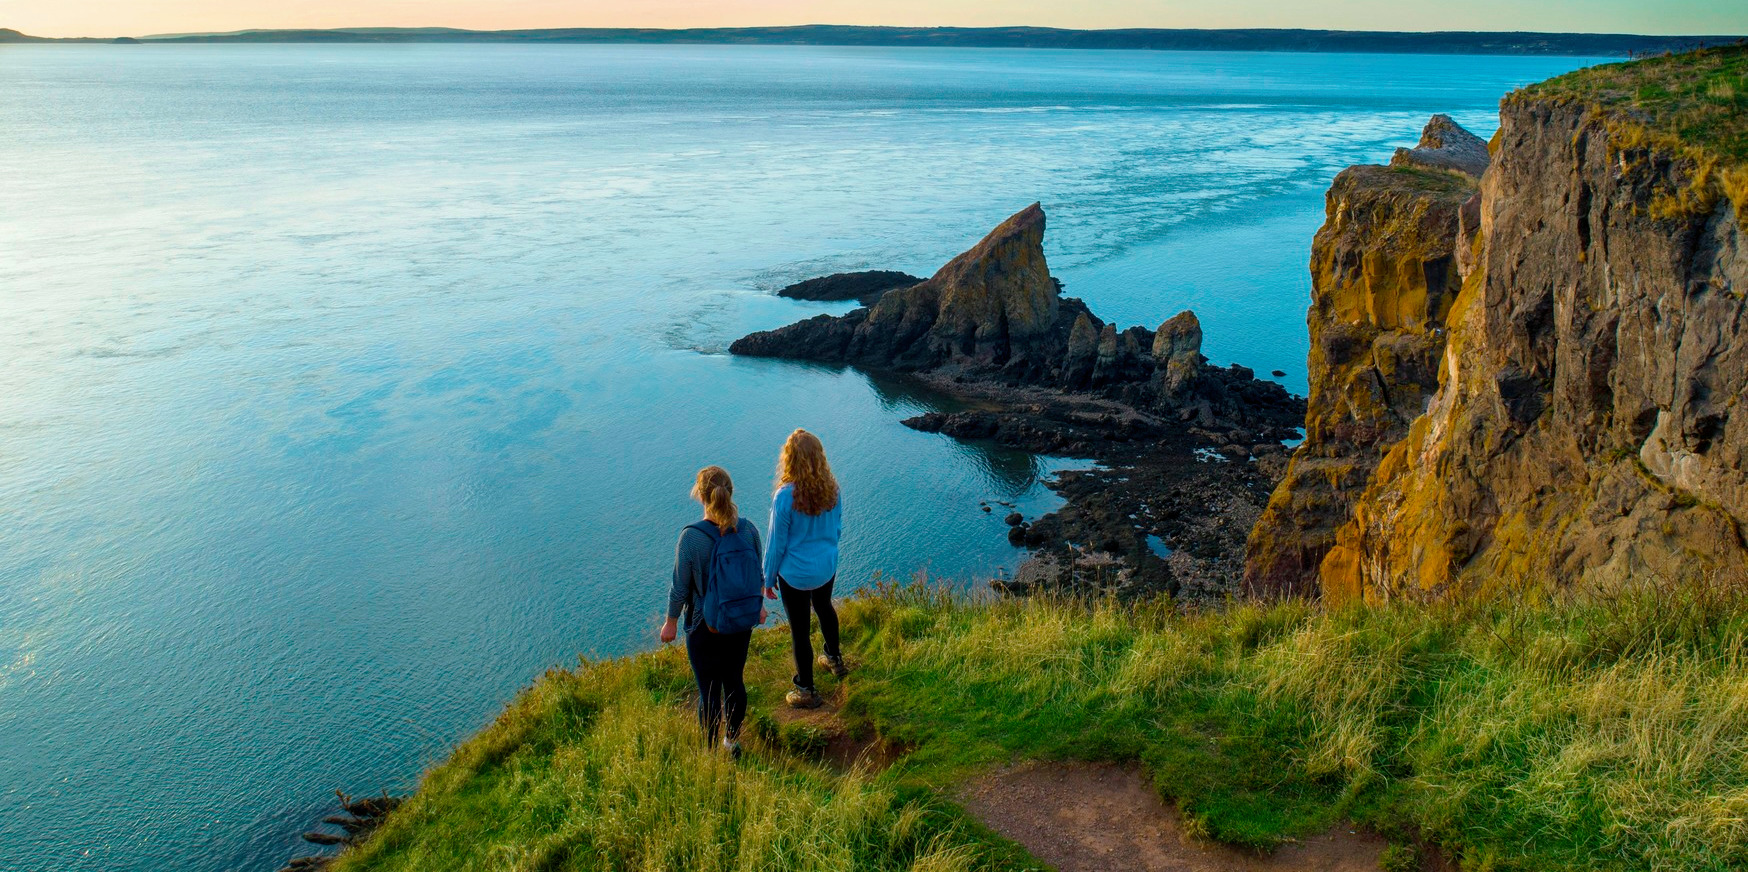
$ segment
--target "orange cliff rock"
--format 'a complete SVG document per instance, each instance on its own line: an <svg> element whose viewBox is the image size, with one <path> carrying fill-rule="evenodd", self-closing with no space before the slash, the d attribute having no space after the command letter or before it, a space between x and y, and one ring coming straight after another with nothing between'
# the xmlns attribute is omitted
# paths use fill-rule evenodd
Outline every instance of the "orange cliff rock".
<svg viewBox="0 0 1748 872"><path fill-rule="evenodd" d="M1436 388L1438 363L1445 344L1445 319L1461 281L1459 263L1465 206L1473 214L1476 177L1486 164L1486 144L1443 116L1434 116L1416 150L1399 150L1393 166L1354 166L1338 175L1326 197L1327 219L1312 245L1313 302L1307 318L1311 341L1308 369L1310 389L1304 439L1250 536L1245 589L1264 595L1317 593L1318 569L1386 450L1403 438ZM1472 175L1448 168L1453 163L1477 171ZM1446 159L1449 153L1469 156L1466 161Z"/></svg>
<svg viewBox="0 0 1748 872"><path fill-rule="evenodd" d="M1320 542L1325 528L1281 519L1295 503L1316 500L1352 506L1314 570L1296 567L1327 599L1406 599L1502 594L1521 596L1701 581L1748 566L1743 530L1748 513L1748 417L1737 413L1748 388L1748 244L1743 234L1742 171L1713 126L1706 142L1668 119L1702 111L1675 103L1639 104L1634 95L1671 92L1645 86L1661 75L1691 81L1711 61L1739 59L1746 46L1575 73L1508 96L1476 208L1479 236L1465 252L1465 280L1443 317L1448 332L1428 408L1395 440L1396 422L1361 403L1335 404L1355 370L1314 361L1310 422L1364 433L1376 421L1384 454L1358 492L1351 476L1326 475L1322 494L1305 485L1319 448L1301 449L1299 477L1290 476L1252 537L1251 567L1261 580L1285 542ZM1376 311L1355 302L1323 327L1377 324ZM1375 244L1385 251L1406 241L1385 225ZM1323 281L1312 317L1315 330L1324 295L1333 286ZM1378 446L1369 446L1345 458L1359 466Z"/></svg>

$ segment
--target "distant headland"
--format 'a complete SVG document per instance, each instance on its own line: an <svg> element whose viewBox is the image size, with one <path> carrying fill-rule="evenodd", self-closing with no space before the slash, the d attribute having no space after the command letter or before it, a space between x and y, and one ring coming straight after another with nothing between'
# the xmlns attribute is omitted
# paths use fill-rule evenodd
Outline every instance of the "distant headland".
<svg viewBox="0 0 1748 872"><path fill-rule="evenodd" d="M446 42L648 44L708 44L1095 49L1446 54L1621 56L1661 54L1742 41L1742 36L1703 35L1683 36L1518 32L1410 32L1277 29L1145 29L1078 30L1037 27L899 27L806 25L802 26L680 29L580 28L480 31L445 28L360 28L289 30L249 30L221 33L165 34L137 37L54 39L0 28L0 43L75 42L98 43L437 43Z"/></svg>

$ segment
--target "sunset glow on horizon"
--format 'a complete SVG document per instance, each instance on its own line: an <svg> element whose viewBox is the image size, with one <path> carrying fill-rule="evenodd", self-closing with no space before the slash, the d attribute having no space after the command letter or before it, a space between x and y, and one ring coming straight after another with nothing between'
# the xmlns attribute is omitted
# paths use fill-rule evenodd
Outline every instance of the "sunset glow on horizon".
<svg viewBox="0 0 1748 872"><path fill-rule="evenodd" d="M1432 30L1594 32L1654 34L1748 34L1748 3L1713 0L1675 0L1654 4L1636 0L1551 0L1527 8L1516 0L1479 0L1459 5L1416 5L1384 0L1342 0L1284 5L1266 0L1237 0L1217 5L1195 0L1083 0L1071 6L1055 0L769 0L642 0L636 4L587 0L526 0L509 4L484 0L313 0L290 5L230 0L160 0L146 5L133 0L14 0L0 3L0 26L39 36L110 36L268 29L363 27L450 27L481 30L580 27L637 27L670 28L829 24L921 26L1038 26L1089 29L1136 27L1171 28L1288 28L1417 31Z"/></svg>

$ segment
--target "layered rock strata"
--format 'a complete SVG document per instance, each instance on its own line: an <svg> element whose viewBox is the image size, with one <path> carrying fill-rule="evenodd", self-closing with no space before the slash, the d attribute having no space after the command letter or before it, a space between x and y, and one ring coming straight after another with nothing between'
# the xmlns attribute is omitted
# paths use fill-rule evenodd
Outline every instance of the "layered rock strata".
<svg viewBox="0 0 1748 872"><path fill-rule="evenodd" d="M1386 458L1322 568L1324 590L1333 597L1421 597L1463 592L1682 583L1748 564L1741 526L1748 520L1748 419L1734 414L1748 388L1748 252L1736 208L1721 197L1708 209L1658 218L1647 205L1694 185L1698 165L1654 146L1632 144L1582 105L1551 103L1520 95L1504 108L1498 160L1483 183L1480 223L1484 241L1479 267L1456 302L1440 386L1430 409Z"/></svg>
<svg viewBox="0 0 1748 872"><path fill-rule="evenodd" d="M1392 167L1400 167L1450 171L1478 180L1492 160L1487 143L1459 125L1447 115L1439 114L1433 116L1423 130L1420 140L1414 149L1397 148L1390 163Z"/></svg>
<svg viewBox="0 0 1748 872"><path fill-rule="evenodd" d="M1304 439L1249 539L1245 589L1262 595L1316 595L1319 567L1387 449L1403 438L1436 389L1439 360L1445 346L1445 319L1462 281L1461 251L1473 241L1477 181L1487 164L1487 145L1440 114L1426 126L1419 148L1398 150L1391 166L1356 166L1339 173L1326 197L1326 221L1311 245L1312 302L1307 319L1311 342L1308 367L1310 389Z"/></svg>
<svg viewBox="0 0 1748 872"><path fill-rule="evenodd" d="M1709 68L1740 63L1747 47L1582 72L1512 94L1502 105L1501 125L1475 208L1478 230L1461 288L1443 316L1448 335L1428 409L1388 448L1316 569L1316 585L1329 601L1502 595L1518 597L1641 586L1703 583L1739 575L1748 562L1743 530L1748 520L1748 419L1738 412L1748 387L1748 246L1742 231L1748 187L1739 158L1741 120L1715 105L1717 88L1684 94ZM1338 369L1327 367L1313 391L1314 419L1319 398L1340 387Z"/></svg>

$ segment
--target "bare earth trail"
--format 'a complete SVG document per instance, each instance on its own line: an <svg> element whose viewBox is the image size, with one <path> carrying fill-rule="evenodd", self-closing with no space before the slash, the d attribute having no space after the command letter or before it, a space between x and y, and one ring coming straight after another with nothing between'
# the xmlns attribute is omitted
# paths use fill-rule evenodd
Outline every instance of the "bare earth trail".
<svg viewBox="0 0 1748 872"><path fill-rule="evenodd" d="M998 770L963 786L955 798L982 824L1063 872L1376 872L1386 841L1381 837L1340 827L1320 836L1287 844L1268 855L1188 837L1176 810L1163 802L1140 769L1106 764L1056 763L1025 765ZM780 725L811 728L821 743L821 759L840 769L862 766L878 771L892 764L907 751L873 737L851 738L837 714L843 695L840 687L816 710L797 710L778 705L771 713Z"/></svg>
<svg viewBox="0 0 1748 872"><path fill-rule="evenodd" d="M1329 833L1283 846L1269 855L1188 838L1176 811L1165 804L1138 769L1102 764L1060 763L1025 766L997 771L966 786L959 797L965 808L990 829L1023 846L1033 855L1063 872L1260 872L1292 869L1296 872L1376 872L1386 841L1378 836L1338 828Z"/></svg>
<svg viewBox="0 0 1748 872"><path fill-rule="evenodd" d="M783 705L776 705L771 712L774 721L786 728L800 727L811 731L820 744L819 755L821 760L840 770L862 766L876 772L887 768L910 750L872 735L857 737L852 735L839 716L839 710L844 698L844 688L840 684L837 689L822 694L823 705L814 709L796 709Z"/></svg>

